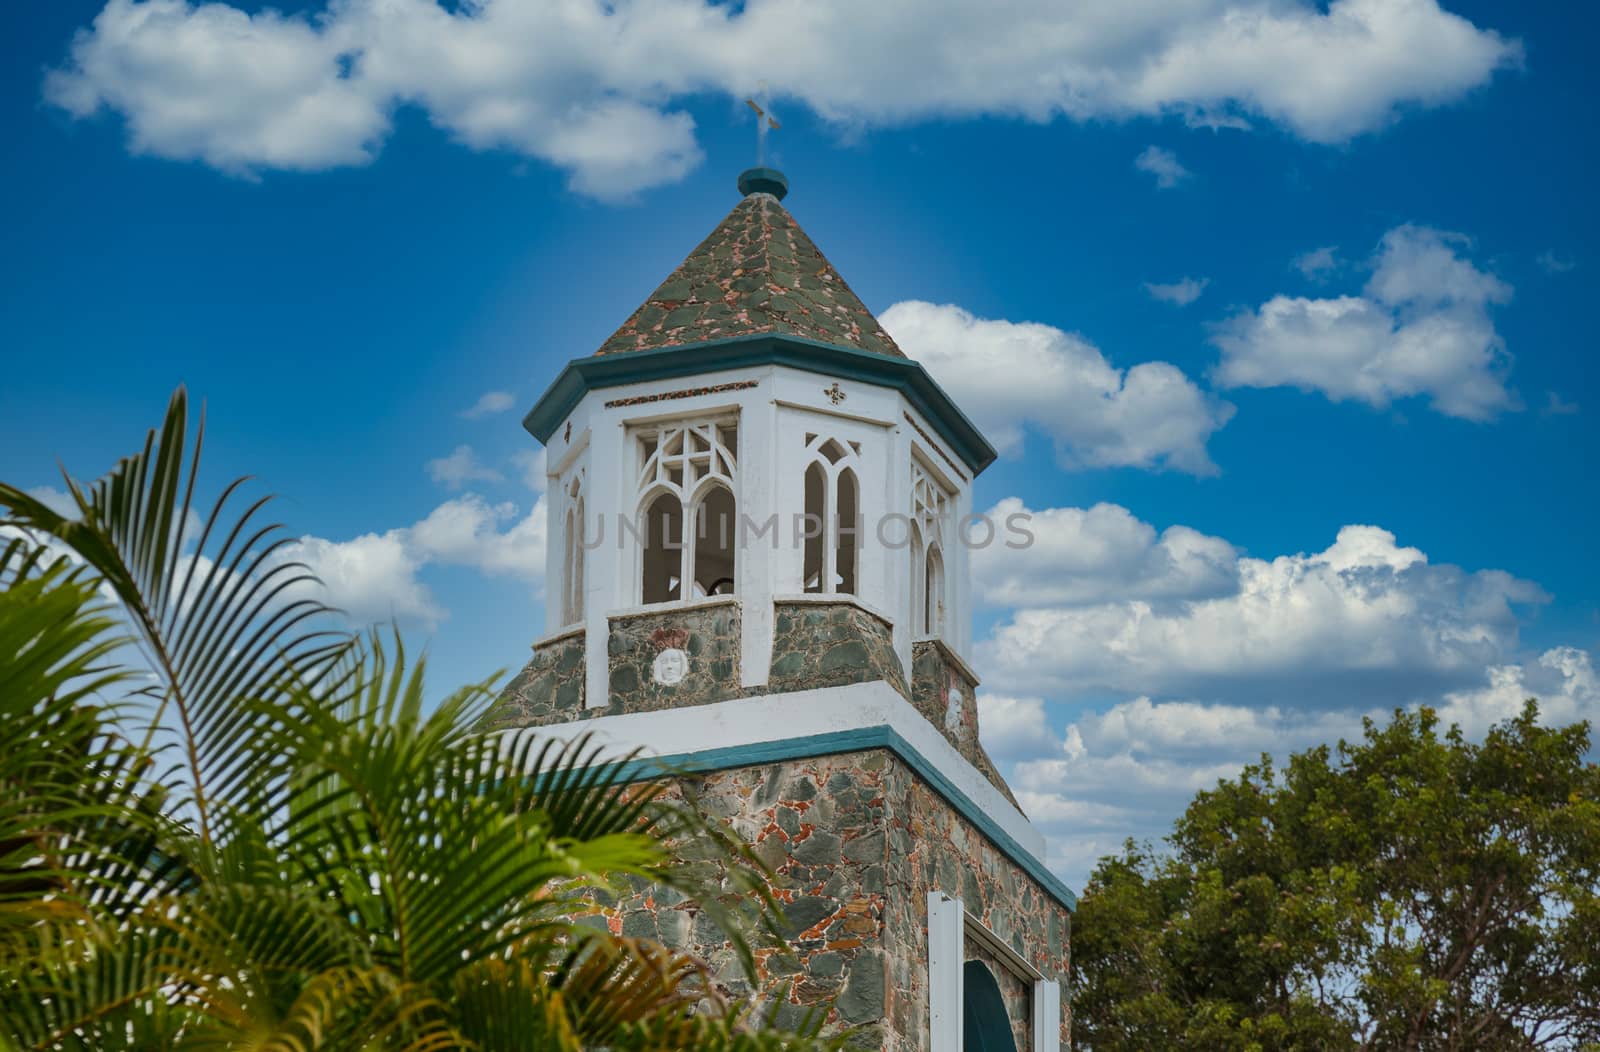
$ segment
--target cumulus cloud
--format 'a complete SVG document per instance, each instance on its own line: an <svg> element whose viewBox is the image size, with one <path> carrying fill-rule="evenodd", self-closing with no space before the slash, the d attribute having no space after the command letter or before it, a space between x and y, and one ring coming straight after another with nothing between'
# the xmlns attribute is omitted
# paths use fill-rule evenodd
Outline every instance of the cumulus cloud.
<svg viewBox="0 0 1600 1052"><path fill-rule="evenodd" d="M1207 440L1232 417L1233 407L1205 393L1170 362L1144 362L1125 370L1113 367L1100 350L1080 336L1044 324L982 319L957 306L904 300L881 314L883 325L906 352L919 360L946 389L961 392L963 406L1002 452L1021 448L1025 421L1054 438L1059 461L1068 468L1121 467L1166 468L1203 476L1218 472L1206 449Z"/></svg>
<svg viewBox="0 0 1600 1052"><path fill-rule="evenodd" d="M1385 233L1372 264L1372 273L1361 294L1318 299L1280 295L1221 324L1211 338L1222 354L1213 375L1216 382L1225 387L1291 387L1320 392L1333 401L1355 400L1380 409L1399 399L1424 395L1438 413L1479 422L1520 407L1515 394L1505 385L1511 359L1492 320L1489 308L1510 301L1512 287L1462 256L1470 243L1462 236L1407 224Z"/></svg>
<svg viewBox="0 0 1600 1052"><path fill-rule="evenodd" d="M1318 553L1236 559L1237 587L1229 594L1172 604L1130 597L1081 606L1043 605L1018 608L977 649L978 660L996 689L1030 695L1101 689L1123 694L1186 695L1203 700L1271 700L1289 698L1320 706L1347 704L1355 696L1377 705L1400 704L1472 682L1486 666L1512 658L1518 645L1517 605L1543 602L1548 598L1537 586L1496 569L1470 572L1448 565L1432 565L1417 548L1399 546L1391 533L1375 526L1342 527L1333 545Z"/></svg>
<svg viewBox="0 0 1600 1052"><path fill-rule="evenodd" d="M1174 188L1184 181L1191 177L1193 173L1180 163L1172 151L1152 145L1143 150L1135 159L1133 167L1154 177L1156 188L1163 190Z"/></svg>
<svg viewBox="0 0 1600 1052"><path fill-rule="evenodd" d="M1144 286L1148 294L1155 300L1170 303L1177 306L1186 306L1198 299L1209 283L1209 279L1197 279L1185 277L1174 283L1164 284L1147 282Z"/></svg>
<svg viewBox="0 0 1600 1052"><path fill-rule="evenodd" d="M511 393L503 391L488 391L481 396L474 405L463 411L460 415L468 419L475 419L504 412L512 407L514 403L514 397Z"/></svg>
<svg viewBox="0 0 1600 1052"><path fill-rule="evenodd" d="M451 489L459 489L471 481L503 481L503 476L497 471L480 462L470 445L458 445L449 456L428 460L427 469L432 480Z"/></svg>
<svg viewBox="0 0 1600 1052"><path fill-rule="evenodd" d="M1481 735L1491 724L1518 715L1528 697L1540 700L1541 721L1551 724L1568 724L1581 720L1600 721L1600 680L1589 652L1572 647L1558 647L1544 651L1535 662L1494 665L1487 669L1485 685L1448 693L1437 709L1443 722L1458 724L1471 734Z"/></svg>
<svg viewBox="0 0 1600 1052"><path fill-rule="evenodd" d="M502 149L543 160L567 172L575 191L613 199L681 178L702 159L692 118L674 103L701 92L740 98L760 81L844 129L993 114L1045 122L1178 115L1194 126L1243 127L1260 118L1313 142L1340 142L1385 125L1407 108L1448 104L1520 60L1520 45L1424 0L1220 0L1194 0L1179 7L1096 0L1067 7L1044 0L1020 0L999 19L982 4L888 0L865 19L854 0L720 4L704 0L554 4L533 0L335 0L302 16L185 0L109 0L44 86L47 100L79 118L107 109L124 117L132 150L248 174L266 169L317 169L370 162L381 147L398 106L417 106L445 133L473 149Z"/></svg>
<svg viewBox="0 0 1600 1052"><path fill-rule="evenodd" d="M304 562L326 587L319 597L342 610L354 625L396 620L431 627L448 615L419 576L431 564L472 567L490 578L510 578L536 585L542 581L546 547L546 509L542 497L524 518L514 504L491 504L473 493L442 503L416 524L338 541L307 535L281 550L280 559Z"/></svg>
<svg viewBox="0 0 1600 1052"><path fill-rule="evenodd" d="M512 462L518 469L525 485L531 490L541 493L545 491L548 485L547 464L547 449L542 446L534 450L520 450L512 455Z"/></svg>
<svg viewBox="0 0 1600 1052"><path fill-rule="evenodd" d="M1006 498L986 513L992 523L1003 524L1022 514L1033 540L1026 548L1010 548L1000 543L973 549L971 556L975 592L985 603L1010 607L1085 606L1137 599L1154 603L1197 600L1235 594L1239 587L1238 552L1230 543L1184 526L1172 526L1160 533L1119 505L1101 503L1089 508L1050 508L1035 512L1017 498Z"/></svg>

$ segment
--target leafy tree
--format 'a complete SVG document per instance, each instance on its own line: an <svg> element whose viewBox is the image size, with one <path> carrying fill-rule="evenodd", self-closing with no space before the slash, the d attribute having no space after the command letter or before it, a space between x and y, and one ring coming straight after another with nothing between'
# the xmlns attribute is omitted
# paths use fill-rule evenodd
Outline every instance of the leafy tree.
<svg viewBox="0 0 1600 1052"><path fill-rule="evenodd" d="M1493 728L1479 745L1453 727L1441 735L1435 713L1397 711L1387 727L1367 721L1363 741L1296 754L1281 772L1267 759L1196 797L1177 824L1166 855L1129 843L1121 855L1102 860L1084 893L1074 927L1075 1031L1083 1046L1095 1051L1161 1049L1600 1049L1600 770L1588 761L1588 725L1542 728L1532 700L1520 715Z"/></svg>
<svg viewBox="0 0 1600 1052"><path fill-rule="evenodd" d="M191 514L201 441L186 452L187 404L181 389L143 450L87 489L67 481L77 514L64 516L16 487L0 484L11 539L0 559L0 1050L407 1050L411 1052L689 1048L785 1052L835 1047L813 1036L778 1033L718 995L705 962L660 944L617 936L574 922L596 892L630 877L672 886L694 898L725 930L753 972L751 941L778 928L758 863L728 832L597 759L598 749L507 740L479 730L495 695L489 683L467 687L425 711L425 661L407 661L401 641L332 632L307 570L283 557L279 527L259 524L265 500L238 503L242 480L228 486L203 518ZM666 846L687 836L703 842L726 863L724 884L701 888Z"/></svg>

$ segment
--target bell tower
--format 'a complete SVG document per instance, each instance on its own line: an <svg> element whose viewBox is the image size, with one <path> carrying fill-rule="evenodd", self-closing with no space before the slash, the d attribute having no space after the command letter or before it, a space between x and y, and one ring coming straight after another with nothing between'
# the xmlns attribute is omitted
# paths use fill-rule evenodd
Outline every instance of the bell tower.
<svg viewBox="0 0 1600 1052"><path fill-rule="evenodd" d="M693 772L699 803L745 835L775 873L773 891L787 911L800 971L774 963L763 997L788 984L798 1005L830 1003L837 1024L867 1027L868 1047L945 1052L981 1047L962 1035L986 1019L1019 1050L1064 1048L1069 1028L1058 993L1069 962L1071 894L1043 864L1044 845L979 743L970 648L968 553L1006 528L971 516L971 482L995 457L993 449L925 370L903 353L781 204L789 188L781 172L757 167L740 175L738 204L594 354L569 363L523 421L549 452L547 630L496 709L499 726L561 736L587 732L619 750L642 747L675 770ZM727 951L687 905L641 896L615 905L614 925L718 957Z"/></svg>

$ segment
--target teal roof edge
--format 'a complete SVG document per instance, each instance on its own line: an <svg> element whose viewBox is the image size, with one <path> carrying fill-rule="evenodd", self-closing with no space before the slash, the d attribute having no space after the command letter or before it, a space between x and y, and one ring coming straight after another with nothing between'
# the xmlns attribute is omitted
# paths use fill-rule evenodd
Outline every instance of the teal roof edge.
<svg viewBox="0 0 1600 1052"><path fill-rule="evenodd" d="M674 774L701 773L883 747L895 753L1007 856L1068 910L1076 913L1078 897L1034 855L1014 839L890 725L875 726L668 756L634 759L620 765L620 780L634 781Z"/></svg>
<svg viewBox="0 0 1600 1052"><path fill-rule="evenodd" d="M523 420L523 427L545 444L588 391L650 380L673 378L742 367L777 364L830 376L898 389L976 475L996 459L996 451L918 362L787 335L761 334L640 351L591 356L570 361Z"/></svg>

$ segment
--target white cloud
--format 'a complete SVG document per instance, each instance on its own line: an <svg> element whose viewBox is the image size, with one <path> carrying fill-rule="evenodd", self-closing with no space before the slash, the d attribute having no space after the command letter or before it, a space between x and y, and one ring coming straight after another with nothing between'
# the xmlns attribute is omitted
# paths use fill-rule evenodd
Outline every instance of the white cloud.
<svg viewBox="0 0 1600 1052"><path fill-rule="evenodd" d="M47 99L78 117L107 108L124 116L135 152L204 162L232 172L323 168L369 162L392 129L391 113L401 105L417 105L447 134L474 149L506 149L565 169L578 192L613 198L676 180L701 160L692 120L674 101L705 92L739 99L761 81L843 129L987 115L1086 120L1176 114L1193 126L1239 128L1260 117L1313 142L1339 142L1385 125L1405 108L1448 104L1520 60L1520 45L1441 9L1435 0L1334 0L1325 8L1308 0L1198 0L1180 5L1094 0L1066 7L1048 0L1018 0L1000 17L983 4L886 0L865 13L855 0L770 1L734 6L694 0L609 5L502 0L443 5L433 0L338 0L301 17L184 0L109 0L44 86Z"/></svg>
<svg viewBox="0 0 1600 1052"><path fill-rule="evenodd" d="M1491 724L1518 715L1528 697L1540 700L1541 723L1561 726L1581 720L1596 721L1600 716L1600 675L1595 670L1591 653L1572 647L1559 647L1547 650L1532 664L1504 664L1489 667L1484 686L1452 692L1436 707L1445 724L1459 724L1470 734L1481 735Z"/></svg>
<svg viewBox="0 0 1600 1052"><path fill-rule="evenodd" d="M1038 698L1019 698L985 692L978 695L977 702L982 744L993 759L1005 761L1046 756L1061 750L1061 740L1049 725L1044 701Z"/></svg>
<svg viewBox="0 0 1600 1052"><path fill-rule="evenodd" d="M1342 265L1337 258L1335 246L1323 246L1299 255L1290 264L1307 279L1320 282L1325 280Z"/></svg>
<svg viewBox="0 0 1600 1052"><path fill-rule="evenodd" d="M430 565L470 566L490 578L510 578L536 585L542 582L546 547L546 508L542 497L523 518L514 504L492 505L473 493L442 503L415 525L362 535L342 542L308 535L281 550L280 559L305 562L327 588L320 598L344 611L353 624L368 624L396 619L431 627L448 615L419 576Z"/></svg>
<svg viewBox="0 0 1600 1052"><path fill-rule="evenodd" d="M904 300L881 314L882 324L906 352L921 362L946 389L960 393L962 405L1002 452L1016 449L1022 445L1024 421L1054 437L1059 461L1066 467L1120 467L1169 468L1203 476L1217 473L1205 447L1210 436L1230 419L1234 408L1205 393L1169 362L1146 362L1124 370L1113 367L1098 349L1081 337L1044 324L981 319L956 306Z"/></svg>
<svg viewBox="0 0 1600 1052"><path fill-rule="evenodd" d="M367 624L389 621L414 622L430 627L447 616L426 587L416 578L423 561L406 545L403 531L391 530L381 534L368 533L339 543L308 535L280 550L283 560L304 562L325 587L325 595L318 597L343 611L352 623Z"/></svg>
<svg viewBox="0 0 1600 1052"><path fill-rule="evenodd" d="M503 412L511 408L515 402L514 397L511 393L503 391L488 391L481 396L475 404L462 412L461 416L470 419L474 419Z"/></svg>
<svg viewBox="0 0 1600 1052"><path fill-rule="evenodd" d="M1183 526L1171 526L1161 533L1120 506L1104 503L1088 508L1052 508L1033 512L1018 498L1005 498L985 514L1000 528L1017 515L1027 515L1026 528L1033 538L1026 548L1010 548L999 542L971 551L972 569L976 592L985 603L1015 607L1084 606L1131 600L1162 602L1194 600L1235 594L1239 587L1238 552L1230 543Z"/></svg>
<svg viewBox="0 0 1600 1052"><path fill-rule="evenodd" d="M1209 283L1209 279L1197 279L1185 277L1174 283L1164 284L1147 282L1144 286L1148 294L1158 301L1170 303L1179 306L1186 306L1198 299Z"/></svg>
<svg viewBox="0 0 1600 1052"><path fill-rule="evenodd" d="M503 476L497 471L481 463L470 445L459 445L446 457L432 459L427 464L427 469L433 481L443 484L452 490L461 488L471 481L503 481Z"/></svg>
<svg viewBox="0 0 1600 1052"><path fill-rule="evenodd" d="M546 545L546 514L542 497L526 517L517 519L517 506L508 502L492 505L476 494L468 494L440 505L406 532L407 546L429 561L473 567L492 577L511 576L530 582L539 582L543 576ZM510 522L510 527L501 533L500 525Z"/></svg>
<svg viewBox="0 0 1600 1052"><path fill-rule="evenodd" d="M1547 598L1537 586L1495 569L1470 573L1450 565L1431 565L1421 550L1398 546L1392 533L1372 526L1345 526L1326 551L1265 559L1238 557L1237 588L1229 594L1175 603L1125 597L1082 606L1042 605L1019 608L976 651L992 687L1010 693L1043 694L1101 689L1123 694L1186 695L1204 700L1296 700L1326 707L1358 696L1375 705L1402 704L1471 682L1487 665L1512 658L1519 640L1514 605L1543 602Z"/></svg>
<svg viewBox="0 0 1600 1052"><path fill-rule="evenodd" d="M547 448L541 445L537 450L522 449L512 455L512 463L519 469L524 484L532 491L543 493L548 486L547 463Z"/></svg>
<svg viewBox="0 0 1600 1052"><path fill-rule="evenodd" d="M1173 189L1194 174L1180 163L1172 151L1152 145L1141 152L1134 161L1134 166L1137 170L1153 175L1157 189Z"/></svg>
<svg viewBox="0 0 1600 1052"><path fill-rule="evenodd" d="M1226 387L1293 387L1321 392L1333 401L1355 400L1381 409L1397 399L1425 395L1439 413L1481 422L1520 405L1504 381L1511 361L1490 316L1491 306L1508 302L1513 289L1461 256L1468 243L1463 236L1407 225L1385 233L1363 294L1320 299L1280 295L1221 324L1211 339L1222 353L1213 378Z"/></svg>

